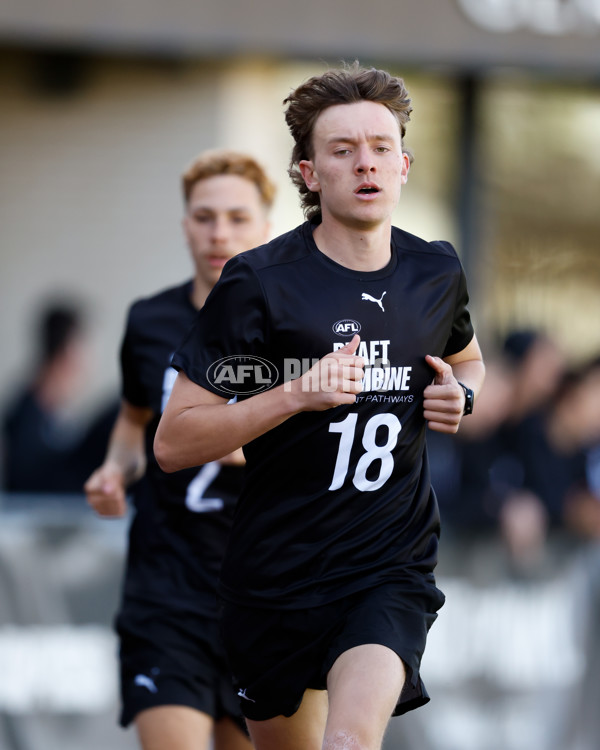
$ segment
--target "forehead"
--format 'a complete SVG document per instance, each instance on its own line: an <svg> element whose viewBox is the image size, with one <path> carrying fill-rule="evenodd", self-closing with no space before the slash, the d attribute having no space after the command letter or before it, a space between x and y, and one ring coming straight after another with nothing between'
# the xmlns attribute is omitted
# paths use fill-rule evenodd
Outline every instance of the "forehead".
<svg viewBox="0 0 600 750"><path fill-rule="evenodd" d="M313 132L315 140L329 141L337 138L344 139L349 138L351 139L365 137L386 136L400 140L400 129L398 121L393 113L383 104L366 100L352 103L332 105L321 112L316 121Z"/></svg>
<svg viewBox="0 0 600 750"><path fill-rule="evenodd" d="M233 210L244 209L252 211L262 208L261 195L257 185L252 181L244 177L226 174L208 177L199 181L193 186L188 203L190 209L195 210L202 208L217 210Z"/></svg>

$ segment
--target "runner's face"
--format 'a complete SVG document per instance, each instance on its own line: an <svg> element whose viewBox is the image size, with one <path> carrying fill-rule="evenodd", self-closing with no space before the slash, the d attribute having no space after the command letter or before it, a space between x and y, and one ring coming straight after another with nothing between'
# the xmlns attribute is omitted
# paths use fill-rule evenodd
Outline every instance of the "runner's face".
<svg viewBox="0 0 600 750"><path fill-rule="evenodd" d="M196 269L196 275L211 286L216 283L227 260L241 252L264 243L268 238L269 227L264 206L258 188L251 180L235 175L219 175L196 182L192 190L183 221L184 230Z"/></svg>
<svg viewBox="0 0 600 750"><path fill-rule="evenodd" d="M355 103L335 105L327 108L319 115L314 126L312 142L314 155L313 159L300 162L300 168L309 189L319 193L324 222L328 216L346 225L359 229L366 229L391 221L391 215L400 197L401 186L406 183L409 167L409 158L403 154L399 126L395 116L383 105L369 100Z"/></svg>

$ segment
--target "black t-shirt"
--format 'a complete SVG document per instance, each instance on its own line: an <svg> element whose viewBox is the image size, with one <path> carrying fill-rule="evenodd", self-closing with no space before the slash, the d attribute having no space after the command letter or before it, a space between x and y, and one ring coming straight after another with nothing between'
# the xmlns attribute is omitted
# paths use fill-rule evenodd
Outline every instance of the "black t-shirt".
<svg viewBox="0 0 600 750"><path fill-rule="evenodd" d="M377 272L355 272L332 261L317 249L309 222L289 233L231 260L172 363L199 385L225 397L229 390L258 391L271 376L274 386L298 375L297 360L304 360L304 368L348 342L356 331L362 336L359 352L368 362L364 391L355 404L324 411L299 413L244 447L247 460L246 482L237 508L221 576L220 593L227 599L242 604L296 608L318 605L385 581L430 575L436 563L439 522L437 504L430 485L426 453L422 395L433 376L424 355L447 356L462 350L473 338L464 275L456 253L448 243L428 243L394 227L390 264ZM257 376L254 384L246 382L249 374Z"/></svg>
<svg viewBox="0 0 600 750"><path fill-rule="evenodd" d="M233 515L233 508L242 485L243 468L214 463L170 474L164 473L157 464L153 451L154 436L163 409L170 394L176 374L170 363L173 352L188 331L198 313L191 303L192 282L168 289L152 297L135 302L130 308L121 351L122 395L131 405L151 409L154 415L146 431L147 470L142 480L133 487L136 515L131 528L125 595L134 598L161 602L215 616L215 594L218 575Z"/></svg>

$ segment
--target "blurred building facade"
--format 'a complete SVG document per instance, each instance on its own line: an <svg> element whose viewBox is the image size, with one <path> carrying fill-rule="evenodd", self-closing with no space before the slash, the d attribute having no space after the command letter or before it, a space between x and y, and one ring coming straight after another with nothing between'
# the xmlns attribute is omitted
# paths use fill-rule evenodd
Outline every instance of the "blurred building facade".
<svg viewBox="0 0 600 750"><path fill-rule="evenodd" d="M600 175L599 138L600 0L403 0L309 2L282 6L269 0L199 4L181 0L164 3L135 0L108 3L26 0L3 3L0 9L0 86L3 116L0 122L3 164L0 192L2 238L0 288L4 314L0 319L0 393L5 393L25 356L33 302L49 292L75 290L89 300L96 323L96 365L87 395L104 394L117 383L116 345L129 299L172 283L188 270L178 227L182 209L172 189L192 155L207 147L232 146L248 150L266 163L280 188L273 232L285 231L302 220L297 198L285 172L291 143L282 117L282 99L300 80L346 58L386 67L406 77L416 107L406 140L417 156L398 214L398 224L429 239L444 237L455 242L469 273L475 315L484 342L518 325L533 325L556 334L572 357L582 359L599 350L600 258L595 246L600 224L596 207Z"/></svg>

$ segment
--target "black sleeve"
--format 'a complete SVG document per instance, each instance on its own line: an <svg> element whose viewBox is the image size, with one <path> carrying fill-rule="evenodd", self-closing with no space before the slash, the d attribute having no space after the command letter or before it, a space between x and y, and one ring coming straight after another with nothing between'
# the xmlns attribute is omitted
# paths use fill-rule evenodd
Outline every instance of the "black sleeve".
<svg viewBox="0 0 600 750"><path fill-rule="evenodd" d="M450 243L446 242L433 243L439 244L452 251L452 254L456 257L459 268L458 280L453 319L451 330L442 357L448 357L461 351L472 341L474 334L474 329L472 324L468 307L469 298L465 274L456 252Z"/></svg>
<svg viewBox="0 0 600 750"><path fill-rule="evenodd" d="M120 354L121 376L121 395L128 402L134 406L144 408L150 406L149 397L142 383L139 368L139 359L136 355L136 343L137 339L135 327L135 305L131 305L128 313L126 327L121 346Z"/></svg>
<svg viewBox="0 0 600 750"><path fill-rule="evenodd" d="M219 281L213 289L187 336L173 357L172 364L175 369L183 371L192 381L218 395L223 396L227 395L212 382L208 372L213 364L226 357L263 356L267 342L268 330L267 309L264 294L258 277L241 255L227 262Z"/></svg>

